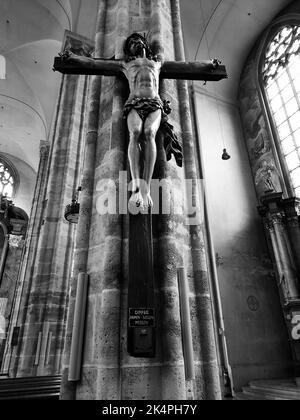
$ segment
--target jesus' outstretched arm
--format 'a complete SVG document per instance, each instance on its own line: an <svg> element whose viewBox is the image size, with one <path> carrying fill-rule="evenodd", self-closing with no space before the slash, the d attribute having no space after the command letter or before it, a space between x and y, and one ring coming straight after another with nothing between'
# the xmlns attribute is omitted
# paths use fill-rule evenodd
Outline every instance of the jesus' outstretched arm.
<svg viewBox="0 0 300 420"><path fill-rule="evenodd" d="M59 56L55 58L54 66L54 70L61 72L65 74L83 74L90 75L113 76L124 76L123 69L123 60L95 58L77 55L68 50Z"/></svg>

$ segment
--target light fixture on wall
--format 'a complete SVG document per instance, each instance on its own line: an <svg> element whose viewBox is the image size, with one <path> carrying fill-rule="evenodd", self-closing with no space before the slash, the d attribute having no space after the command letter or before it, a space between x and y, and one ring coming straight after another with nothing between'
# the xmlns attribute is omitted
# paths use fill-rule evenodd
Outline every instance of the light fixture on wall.
<svg viewBox="0 0 300 420"><path fill-rule="evenodd" d="M207 29L210 23L219 7L223 2L223 0L219 0L215 7L210 15L209 19L204 23L204 27L198 44L194 59L194 61L197 61L197 57L204 37L205 38L206 46L209 57L212 57L209 45L207 34ZM220 128L220 135L223 143L223 147L222 160L226 161L231 159L231 156L229 155L225 146L224 132L223 125L220 113L218 101L216 88L216 84L213 84L214 95L216 103L216 107L218 115L219 122ZM201 16L205 16L201 0L199 1ZM212 61L216 61L222 63L217 59ZM203 84L206 85L206 82Z"/></svg>
<svg viewBox="0 0 300 420"><path fill-rule="evenodd" d="M80 190L81 192L81 188L80 186L77 190L77 192L73 197L71 204L67 205L66 207L64 216L66 220L70 223L75 224L77 224L79 219L80 205L80 204L78 201L78 197Z"/></svg>

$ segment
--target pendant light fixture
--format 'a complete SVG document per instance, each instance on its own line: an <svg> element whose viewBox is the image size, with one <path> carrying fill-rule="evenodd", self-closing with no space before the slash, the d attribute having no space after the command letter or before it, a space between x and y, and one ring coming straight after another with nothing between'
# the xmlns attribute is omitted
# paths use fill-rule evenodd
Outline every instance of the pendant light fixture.
<svg viewBox="0 0 300 420"><path fill-rule="evenodd" d="M195 62L197 59L197 57L203 38L205 38L208 55L210 58L211 56L210 51L207 34L207 29L211 21L215 14L215 13L223 1L224 0L219 0L219 1L215 7L208 20L202 32L197 48L195 56ZM217 97L216 90L216 86L217 85L213 84L214 94L214 98L215 96L217 110L220 126L221 136L223 144L223 147L222 160L226 161L232 158L231 157L230 155L229 155L225 146L223 127ZM202 17L203 15L203 9L202 5L201 0L200 1L200 6Z"/></svg>
<svg viewBox="0 0 300 420"><path fill-rule="evenodd" d="M231 157L227 152L226 148L223 149L222 160L226 160L225 161L230 159Z"/></svg>
<svg viewBox="0 0 300 420"><path fill-rule="evenodd" d="M75 224L77 224L79 219L80 205L80 204L78 201L78 197L80 190L81 192L81 187L79 187L76 194L74 194L71 204L67 205L66 207L64 216L66 220L70 223Z"/></svg>

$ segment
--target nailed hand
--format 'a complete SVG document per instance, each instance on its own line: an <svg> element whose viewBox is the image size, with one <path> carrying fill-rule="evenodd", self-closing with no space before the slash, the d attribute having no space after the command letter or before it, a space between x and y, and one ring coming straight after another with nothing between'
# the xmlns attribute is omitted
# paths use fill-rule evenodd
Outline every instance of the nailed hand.
<svg viewBox="0 0 300 420"><path fill-rule="evenodd" d="M211 60L212 63L214 68L217 68L221 65L221 61L220 60L215 58L216 59Z"/></svg>

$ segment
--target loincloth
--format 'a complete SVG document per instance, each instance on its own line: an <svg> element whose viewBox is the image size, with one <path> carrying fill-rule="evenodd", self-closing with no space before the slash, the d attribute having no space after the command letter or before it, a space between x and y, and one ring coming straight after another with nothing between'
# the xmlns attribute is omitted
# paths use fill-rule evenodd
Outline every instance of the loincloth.
<svg viewBox="0 0 300 420"><path fill-rule="evenodd" d="M128 115L132 109L135 109L138 114L142 120L143 121L145 121L149 114L154 112L159 109L163 110L164 105L160 98L135 98L127 101L124 107L124 118L127 118Z"/></svg>
<svg viewBox="0 0 300 420"><path fill-rule="evenodd" d="M162 115L161 122L159 130L160 130L164 138L164 148L166 153L166 157L168 161L171 159L172 155L174 155L176 162L178 166L182 167L182 161L183 157L182 152L182 143L178 138L174 131L174 127L168 122L168 116L171 112L171 109L169 105L169 101L163 101L159 98L136 98L129 100L125 103L124 110L123 114L125 119L126 119L131 110L134 108L144 123L148 115L159 109L162 111Z"/></svg>

